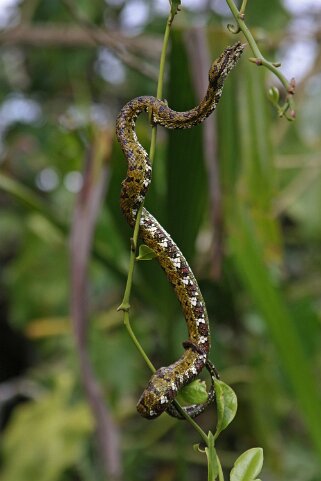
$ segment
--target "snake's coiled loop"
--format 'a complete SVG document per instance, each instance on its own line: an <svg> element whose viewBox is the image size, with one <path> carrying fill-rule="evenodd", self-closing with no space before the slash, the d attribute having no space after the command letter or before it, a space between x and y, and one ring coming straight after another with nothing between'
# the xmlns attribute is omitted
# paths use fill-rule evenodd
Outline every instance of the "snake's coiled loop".
<svg viewBox="0 0 321 481"><path fill-rule="evenodd" d="M207 360L205 366L206 370L210 373L211 383L206 402L199 404L194 404L189 406L181 407L187 414L193 418L197 417L200 414L211 404L215 401L215 380L218 380L220 377L213 363L209 360ZM186 418L178 411L172 402L167 409L167 413L176 418L182 420Z"/></svg>

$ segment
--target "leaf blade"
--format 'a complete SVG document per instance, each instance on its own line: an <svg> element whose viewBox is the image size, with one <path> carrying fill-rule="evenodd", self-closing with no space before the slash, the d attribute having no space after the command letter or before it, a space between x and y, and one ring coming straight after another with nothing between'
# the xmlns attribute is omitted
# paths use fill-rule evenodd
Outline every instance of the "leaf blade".
<svg viewBox="0 0 321 481"><path fill-rule="evenodd" d="M231 423L235 416L237 411L237 398L235 393L232 388L223 382L219 380L215 380L216 403L217 407L217 413L218 417L216 429L215 433L214 438L217 439L218 435Z"/></svg>
<svg viewBox="0 0 321 481"><path fill-rule="evenodd" d="M201 404L207 401L208 395L205 382L197 379L182 388L179 392L178 398L179 402L183 402L187 404Z"/></svg>
<svg viewBox="0 0 321 481"><path fill-rule="evenodd" d="M243 453L239 457L235 462L230 474L230 481L253 481L256 477L261 471L263 464L263 452L262 448L252 448Z"/></svg>
<svg viewBox="0 0 321 481"><path fill-rule="evenodd" d="M157 255L153 249L144 244L141 244L139 247L139 254L136 258L137 261L143 261L155 259L153 258L157 257Z"/></svg>

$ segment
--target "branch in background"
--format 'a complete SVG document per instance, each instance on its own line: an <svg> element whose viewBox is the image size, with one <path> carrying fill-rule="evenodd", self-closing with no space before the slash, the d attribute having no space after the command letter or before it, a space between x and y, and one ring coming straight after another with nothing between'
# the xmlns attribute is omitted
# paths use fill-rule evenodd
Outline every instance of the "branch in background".
<svg viewBox="0 0 321 481"><path fill-rule="evenodd" d="M300 153L298 154L285 154L277 156L275 160L276 167L279 169L297 169L306 170L310 168L321 168L321 162L319 148L316 153L312 153L304 154Z"/></svg>
<svg viewBox="0 0 321 481"><path fill-rule="evenodd" d="M119 31L115 30L108 32L94 25L88 29L87 33L82 27L71 24L44 23L38 22L36 24L24 23L17 26L3 30L0 34L0 45L24 45L54 47L58 46L75 47L94 47L98 44L112 49L119 47L125 48L132 53L157 61L161 51L162 44L161 37L154 34L145 34L134 37L127 37ZM279 47L282 42L290 42L298 38L292 31L277 31L272 34L262 36L262 32L260 29L256 34L260 35L260 44L262 43L269 49L275 49ZM313 39L317 42L321 42L321 29L310 32L300 32L300 39L308 41ZM218 35L222 32L221 28L215 29L211 27ZM253 32L256 33L256 29L254 27ZM92 40L94 36L97 40Z"/></svg>
<svg viewBox="0 0 321 481"><path fill-rule="evenodd" d="M20 203L26 208L26 212L37 212L49 223L57 240L58 238L63 244L68 233L68 228L66 224L62 222L40 195L35 194L35 192L10 176L0 173L0 191L2 190ZM118 279L123 282L126 278L125 274L112 257L107 251L102 243L97 242L93 249L93 256L100 262ZM137 291L136 295L139 296L141 289Z"/></svg>
<svg viewBox="0 0 321 481"><path fill-rule="evenodd" d="M154 80L157 79L157 68L150 64L150 59L156 59L159 54L161 44L157 38L153 36L142 36L135 38L128 38L118 32L109 33L97 27L78 27L67 25L37 24L37 26L24 25L2 32L0 36L0 45L28 45L38 47L56 47L60 46L71 47L95 47L100 46L109 48L118 58L131 68ZM140 55L149 59L145 62L135 55Z"/></svg>
<svg viewBox="0 0 321 481"><path fill-rule="evenodd" d="M152 67L139 59L133 56L127 51L122 48L116 43L113 48L114 53L126 64L134 70L144 74L144 75L153 79L156 81L158 77L158 71ZM96 36L97 26L93 23L85 16L81 12L77 4L74 0L62 0L63 4L68 11L70 15L73 19L99 46L99 38Z"/></svg>
<svg viewBox="0 0 321 481"><path fill-rule="evenodd" d="M22 45L54 47L58 46L75 47L95 47L98 41L101 46L112 48L121 47L126 48L137 54L156 60L161 50L161 42L156 35L143 35L135 37L127 37L118 31L108 32L97 27L93 28L94 32L87 33L83 28L69 24L37 23L36 25L24 24L2 31L0 35L0 44L5 45ZM96 37L96 42L92 37Z"/></svg>
<svg viewBox="0 0 321 481"><path fill-rule="evenodd" d="M213 125L213 119L209 118L204 121L203 126L203 137L204 153L208 177L210 201L210 207L213 229L213 233L211 251L211 273L214 279L220 279L223 251L223 227L222 198L217 150L216 131ZM197 28L188 31L186 35L186 40L187 48L192 69L192 76L198 100L202 99L207 89L208 83L208 70L211 63L208 47L203 28Z"/></svg>
<svg viewBox="0 0 321 481"><path fill-rule="evenodd" d="M71 311L73 328L80 365L80 373L88 401L95 421L98 445L105 472L109 480L118 481L121 476L121 467L118 429L109 411L106 406L102 390L94 374L88 353L87 342L88 314L88 269L94 229L97 217L105 191L107 179L107 168L106 164L111 154L112 138L112 133L99 131L88 154L84 175L84 182L76 203L70 239L71 271Z"/></svg>
<svg viewBox="0 0 321 481"><path fill-rule="evenodd" d="M319 180L319 177L321 173L321 164L311 166L310 169L305 169L298 174L281 192L277 198L274 204L273 212L274 216L279 216L290 207L306 192L310 189L315 182Z"/></svg>

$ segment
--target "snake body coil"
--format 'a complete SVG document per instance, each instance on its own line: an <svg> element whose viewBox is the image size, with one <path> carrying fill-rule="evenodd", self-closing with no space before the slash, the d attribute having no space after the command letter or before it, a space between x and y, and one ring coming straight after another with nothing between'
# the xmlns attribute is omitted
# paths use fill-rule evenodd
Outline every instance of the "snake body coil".
<svg viewBox="0 0 321 481"><path fill-rule="evenodd" d="M181 304L188 328L189 339L183 344L185 351L179 360L167 367L160 368L152 376L137 405L140 414L149 419L155 418L166 410L177 417L180 417L171 404L180 389L197 377L205 365L214 377L215 373L207 359L210 347L209 321L204 301L196 280L185 258L169 235L152 215L144 207L141 217L139 234L145 244L155 251L158 261L165 272L168 279L172 285ZM138 115L147 110L151 115L152 122L171 129L180 129L189 128L203 121L215 108L221 96L225 78L240 58L244 46L238 42L234 46L226 48L219 58L213 63L209 72L209 85L205 96L198 106L186 112L177 112L169 108L166 102L151 96L137 97L126 104L119 113L116 125L116 135L128 163L127 178L122 182L121 201L121 209L130 225L134 226L138 210L144 199L151 181L152 168L147 153L138 141L135 130L135 121ZM213 387L207 402L202 405L192 405L186 411L195 418L214 398Z"/></svg>

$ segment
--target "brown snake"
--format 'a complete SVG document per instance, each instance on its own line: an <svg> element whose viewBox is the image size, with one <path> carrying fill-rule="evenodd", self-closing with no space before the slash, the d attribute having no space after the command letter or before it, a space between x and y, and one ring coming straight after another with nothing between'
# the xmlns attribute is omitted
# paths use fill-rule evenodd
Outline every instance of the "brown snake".
<svg viewBox="0 0 321 481"><path fill-rule="evenodd" d="M204 367L211 371L212 385L207 401L202 404L197 404L184 408L189 415L194 417L201 413L214 400L215 394L213 385L214 379L217 375L215 369L208 359L210 347L210 337L208 316L203 298L193 273L186 260L170 236L147 210L143 207L139 234L144 243L154 251L157 259L174 289L181 304L187 325L189 339L183 343L185 350L179 360L169 366L158 369L152 376L137 405L140 414L149 419L155 418L165 411L177 417L182 417L171 404L180 389L195 379ZM116 126L116 135L128 163L127 178L122 182L121 201L121 208L130 226L134 226L139 207L143 203L151 181L152 167L147 153L138 141L135 130L135 119L144 111L148 111L154 124L158 124L171 129L180 129L189 128L200 123L211 114L218 104L226 77L238 61L245 46L238 42L234 46L226 48L210 68L208 89L202 101L194 108L185 112L177 112L168 107L166 102L151 96L141 96L130 101L122 108L118 116Z"/></svg>

